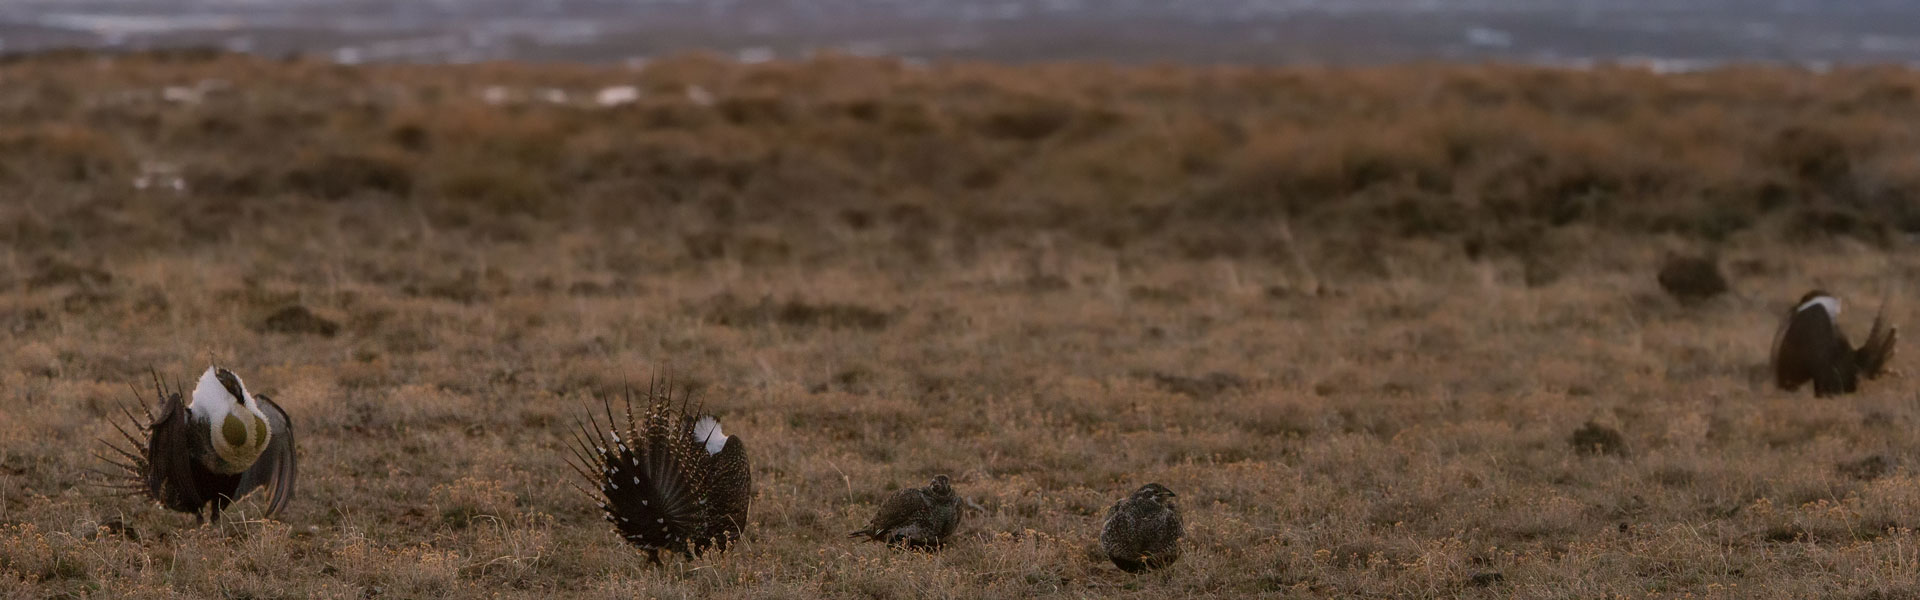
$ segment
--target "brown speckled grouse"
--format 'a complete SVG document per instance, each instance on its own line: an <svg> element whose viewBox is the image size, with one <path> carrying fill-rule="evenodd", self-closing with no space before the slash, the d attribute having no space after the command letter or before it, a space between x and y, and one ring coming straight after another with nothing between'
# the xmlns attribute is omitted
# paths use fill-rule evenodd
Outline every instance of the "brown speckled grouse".
<svg viewBox="0 0 1920 600"><path fill-rule="evenodd" d="M1836 319L1841 309L1837 298L1815 289L1803 296L1800 303L1788 313L1775 337L1771 359L1776 385L1784 390L1793 391L1809 381L1813 382L1815 396L1820 397L1856 392L1859 377L1875 378L1881 374L1894 352L1897 330L1886 323L1883 305L1864 344L1856 350L1839 328Z"/></svg>
<svg viewBox="0 0 1920 600"><path fill-rule="evenodd" d="M681 400L677 406L669 387L656 381L649 389L639 414L630 395L624 402L625 431L620 430L610 401L603 400L604 424L591 412L575 438L573 465L596 491L580 490L593 497L623 539L646 552L657 565L662 550L692 557L711 549L725 550L742 535L752 494L750 466L742 439L723 434L716 418L699 414L699 409Z"/></svg>
<svg viewBox="0 0 1920 600"><path fill-rule="evenodd" d="M1156 483L1148 483L1110 509L1100 537L1101 548L1115 565L1126 572L1135 573L1167 566L1178 560L1180 553L1179 539L1184 533L1179 509L1172 500L1177 494Z"/></svg>
<svg viewBox="0 0 1920 600"><path fill-rule="evenodd" d="M941 548L956 528L959 518L960 498L954 493L948 475L936 475L924 488L908 488L897 491L884 503L866 528L849 533L849 537L865 537L872 541L881 541L896 547L929 550Z"/></svg>

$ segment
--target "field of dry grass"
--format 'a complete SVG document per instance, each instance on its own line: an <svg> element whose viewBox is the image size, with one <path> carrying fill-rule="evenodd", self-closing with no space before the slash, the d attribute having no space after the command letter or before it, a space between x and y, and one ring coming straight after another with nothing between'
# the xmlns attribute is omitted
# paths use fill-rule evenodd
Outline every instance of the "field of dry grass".
<svg viewBox="0 0 1920 600"><path fill-rule="evenodd" d="M1884 293L1897 323L1920 323L1911 231L1920 231L1920 75L1902 70L1729 70L1686 75L1433 65L1348 70L903 64L844 58L748 67L688 56L635 70L577 67L343 67L216 56L100 57L71 54L0 63L0 465L0 597L428 598L472 596L850 598L1069 596L1899 598L1920 595L1920 409L1907 376L1868 382L1860 395L1818 400L1765 388L1757 377L1780 312L1814 285L1852 301L1842 323L1859 336ZM746 544L734 552L650 569L565 485L563 429L594 400L668 371L693 386L752 451L758 493ZM138 499L99 498L83 484L95 438L149 367L189 383L212 354L293 413L302 456L300 495L284 514L207 527ZM1107 505L1149 480L1177 490L1189 524L1185 558L1165 572L1127 576L1100 558L1094 538ZM944 472L984 511L966 515L954 546L934 555L846 541L890 491ZM1662 294L1653 276L1666 252L1719 252L1735 293L1688 307ZM633 84L638 101L601 108L595 90Z"/></svg>

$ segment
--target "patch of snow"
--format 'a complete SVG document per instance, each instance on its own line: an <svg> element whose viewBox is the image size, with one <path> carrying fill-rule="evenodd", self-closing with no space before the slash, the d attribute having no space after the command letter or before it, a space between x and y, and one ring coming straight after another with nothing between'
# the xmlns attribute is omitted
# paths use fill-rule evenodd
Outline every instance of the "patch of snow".
<svg viewBox="0 0 1920 600"><path fill-rule="evenodd" d="M637 87L630 85L604 87L596 93L595 103L603 107L613 107L632 103L638 100L640 95Z"/></svg>

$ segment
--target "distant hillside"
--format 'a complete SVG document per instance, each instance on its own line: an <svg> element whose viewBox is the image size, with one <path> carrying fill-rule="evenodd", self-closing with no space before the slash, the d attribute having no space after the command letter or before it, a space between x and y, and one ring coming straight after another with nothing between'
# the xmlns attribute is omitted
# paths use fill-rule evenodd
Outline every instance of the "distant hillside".
<svg viewBox="0 0 1920 600"><path fill-rule="evenodd" d="M112 240L179 235L221 219L250 223L268 213L341 210L415 220L486 236L528 237L551 227L579 230L648 222L695 259L718 251L815 258L858 250L806 232L838 227L894 231L883 245L971 244L1043 234L1090 245L1203 256L1271 255L1275 224L1311 227L1335 254L1372 255L1399 240L1438 242L1470 255L1577 256L1579 232L1673 235L1715 241L1748 234L1799 242L1840 236L1885 245L1920 231L1920 136L1920 74L1896 69L1801 70L1745 68L1666 76L1642 69L1568 70L1510 66L1384 67L1350 69L940 65L845 57L747 66L700 55L655 61L644 68L524 65L355 67L191 53L142 57L47 56L0 65L0 151L0 195L30 199L10 232L15 243L64 244L79 230L90 251L112 251ZM118 219L86 211L39 225L44 218L130 194L143 198ZM210 209L230 204L253 207L243 213Z"/></svg>
<svg viewBox="0 0 1920 600"><path fill-rule="evenodd" d="M468 62L498 60L621 62L705 48L748 61L800 57L825 49L860 55L1009 61L1092 60L1278 64L1494 59L1564 65L1608 61L1650 62L1667 69L1690 69L1726 61L1761 61L1819 65L1834 63L1909 63L1920 61L1920 3L1893 1L1825 1L1497 0L1442 2L1427 0L1239 0L1196 2L1148 2L1136 0L753 0L730 2L607 2L602 0L389 2L182 0L27 0L0 4L0 50L22 51L58 47L132 48L210 46L267 55L308 54L342 62Z"/></svg>

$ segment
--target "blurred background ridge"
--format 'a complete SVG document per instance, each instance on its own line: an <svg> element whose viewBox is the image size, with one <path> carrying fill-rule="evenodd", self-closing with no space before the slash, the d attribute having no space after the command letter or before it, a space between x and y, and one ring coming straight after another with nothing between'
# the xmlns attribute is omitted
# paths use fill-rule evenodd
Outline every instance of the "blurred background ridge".
<svg viewBox="0 0 1920 600"><path fill-rule="evenodd" d="M273 56L312 55L344 63L381 62L463 63L494 60L640 62L657 55L707 48L746 62L798 58L824 51L921 59L959 58L1004 61L1109 60L1127 63L1156 62L1287 64L1359 64L1421 60L1498 60L1578 67L1600 62L1638 63L1663 71L1693 70L1735 60L1795 64L1817 69L1837 64L1920 64L1920 2L1889 0L1225 0L1186 2L1134 0L216 0L0 0L0 53L71 47L128 49L214 47Z"/></svg>

